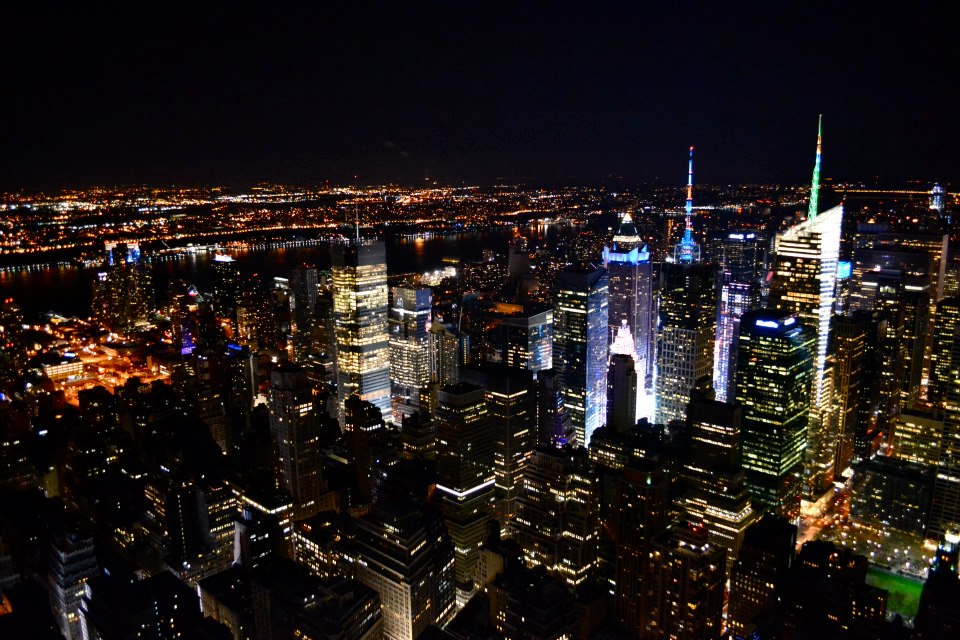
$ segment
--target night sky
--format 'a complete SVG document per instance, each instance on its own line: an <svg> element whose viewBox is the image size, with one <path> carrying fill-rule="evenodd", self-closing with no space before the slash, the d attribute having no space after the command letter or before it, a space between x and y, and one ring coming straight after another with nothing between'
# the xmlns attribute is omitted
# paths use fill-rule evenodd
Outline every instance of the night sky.
<svg viewBox="0 0 960 640"><path fill-rule="evenodd" d="M120 183L249 184L264 180L312 184L401 182L491 183L499 179L540 184L595 184L607 181L684 183L687 146L696 145L699 182L808 181L813 160L817 113L824 113L824 174L827 178L955 181L960 175L960 108L957 85L958 54L948 16L922 13L918 2L884 13L873 4L804 2L614 3L588 8L540 2L444 2L350 3L317 2L284 9L274 1L253 12L216 2L218 8L175 12L164 3L131 3L96 9L75 1L58 8L29 6L1 10L0 188L77 186Z"/></svg>

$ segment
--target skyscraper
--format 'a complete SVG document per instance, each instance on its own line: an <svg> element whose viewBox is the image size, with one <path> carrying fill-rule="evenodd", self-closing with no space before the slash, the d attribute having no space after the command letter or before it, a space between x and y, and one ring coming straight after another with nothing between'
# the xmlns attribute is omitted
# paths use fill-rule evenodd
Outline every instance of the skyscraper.
<svg viewBox="0 0 960 640"><path fill-rule="evenodd" d="M455 551L457 599L461 606L473 595L476 568L480 549L487 535L488 523L492 516L495 491L494 452L494 436L489 417L484 389L476 385L463 382L441 388L438 393L438 407L435 413L437 432L437 496Z"/></svg>
<svg viewBox="0 0 960 640"><path fill-rule="evenodd" d="M272 371L268 399L271 432L277 451L280 483L293 499L295 513L298 518L307 517L318 512L320 495L324 490L321 465L319 416L315 405L311 386L304 369L298 365L284 364Z"/></svg>
<svg viewBox="0 0 960 640"><path fill-rule="evenodd" d="M415 640L432 624L445 624L454 611L454 552L447 533L438 517L431 512L403 505L376 505L372 512L356 521L354 542L356 549L356 579L380 594L384 637L399 640Z"/></svg>
<svg viewBox="0 0 960 640"><path fill-rule="evenodd" d="M597 565L599 526L599 483L591 468L587 450L569 446L562 449L540 445L534 449L526 467L523 478L523 489L518 501L517 515L514 524L517 539L523 551L524 559L528 567L543 566L552 574L563 579L573 587L585 581Z"/></svg>
<svg viewBox="0 0 960 640"><path fill-rule="evenodd" d="M608 318L611 343L625 322L633 340L634 352L631 354L635 361L639 378L639 394L652 393L653 376L655 365L656 333L656 302L653 287L653 266L649 254L638 233L630 214L626 212L611 245L605 248L603 254L604 265L609 274L609 291L610 301Z"/></svg>
<svg viewBox="0 0 960 640"><path fill-rule="evenodd" d="M216 314L220 319L227 322L234 331L236 330L236 315L242 292L242 284L237 261L229 255L223 254L216 254L213 259L213 265L214 285L213 298Z"/></svg>
<svg viewBox="0 0 960 640"><path fill-rule="evenodd" d="M593 432L604 424L606 409L606 382L608 347L608 275L604 269L590 266L567 267L558 274L554 316L555 324L554 358L556 367L561 376L564 402L578 443L587 446Z"/></svg>
<svg viewBox="0 0 960 640"><path fill-rule="evenodd" d="M293 337L293 348L295 360L299 362L304 361L312 346L314 315L319 293L319 284L317 268L303 266L290 271L289 278L289 284L291 292L293 325L290 330Z"/></svg>
<svg viewBox="0 0 960 640"><path fill-rule="evenodd" d="M357 393L362 399L379 406L386 420L392 420L390 394L390 368L388 326L388 298L385 247L383 241L359 239L331 244L336 352L337 385L340 420L343 425L343 403L350 394Z"/></svg>
<svg viewBox="0 0 960 640"><path fill-rule="evenodd" d="M418 408L420 391L428 386L430 381L429 352L429 343L431 323L431 294L429 288L395 287L393 291L393 302L389 312L390 372L392 395L394 399L394 422L400 424L403 406Z"/></svg>
<svg viewBox="0 0 960 640"><path fill-rule="evenodd" d="M698 380L712 378L714 359L714 343L716 331L716 305L715 272L712 265L701 263L669 263L663 265L661 273L660 325L658 335L656 387L656 422L666 424L673 420L685 421L687 404L692 390Z"/></svg>
<svg viewBox="0 0 960 640"><path fill-rule="evenodd" d="M634 360L631 355L618 353L612 356L607 378L607 407L606 426L621 433L636 426L636 416L638 385L638 378Z"/></svg>
<svg viewBox="0 0 960 640"><path fill-rule="evenodd" d="M742 434L743 450L742 463L746 473L747 483L756 502L770 508L779 515L795 518L799 513L799 502L804 446L809 416L812 383L814 338L795 316L771 310L759 310L744 314L741 318L738 353L736 400L743 408Z"/></svg>
<svg viewBox="0 0 960 640"><path fill-rule="evenodd" d="M503 337L503 348L502 359L508 366L537 372L552 368L553 364L553 309L528 307L517 313L504 316L501 320L500 327Z"/></svg>
<svg viewBox="0 0 960 640"><path fill-rule="evenodd" d="M697 389L688 406L687 417L691 440L689 460L682 471L687 487L685 505L689 521L704 525L710 543L726 549L728 566L736 558L746 530L756 519L741 463L741 435L742 407L714 399L710 389Z"/></svg>
<svg viewBox="0 0 960 640"><path fill-rule="evenodd" d="M93 286L92 315L100 324L117 333L126 334L134 332L137 327L146 325L148 314L152 306L153 293L149 265L141 253L138 243L119 243L109 242L105 244L106 252L106 261L101 272L97 273Z"/></svg>
<svg viewBox="0 0 960 640"><path fill-rule="evenodd" d="M728 616L730 629L736 637L750 637L756 627L757 619L764 610L775 589L791 568L796 544L797 528L785 519L767 514L747 530L740 553L731 571Z"/></svg>
<svg viewBox="0 0 960 640"><path fill-rule="evenodd" d="M490 429L493 437L493 457L495 477L495 513L502 531L506 532L510 521L516 513L517 503L522 487L522 477L530 452L536 444L537 430L537 387L530 372L501 365L473 365L462 368L462 381L474 383L484 388Z"/></svg>
<svg viewBox="0 0 960 640"><path fill-rule="evenodd" d="M87 581L100 574L92 536L70 534L53 540L50 550L50 564L47 576L52 611L61 633L66 640L79 640L83 637L81 628L80 615L81 603Z"/></svg>
<svg viewBox="0 0 960 640"><path fill-rule="evenodd" d="M739 326L739 318L743 313L758 308L760 303L760 282L763 274L765 237L753 230L739 230L729 232L714 241L714 260L718 266L718 282L719 288L714 376L714 385L717 399L721 402L733 397L736 355L735 340Z"/></svg>
<svg viewBox="0 0 960 640"><path fill-rule="evenodd" d="M843 210L841 204L820 214L818 209L822 135L818 128L817 150L807 219L795 225L776 238L774 273L769 296L769 306L787 314L795 314L803 325L813 331L815 346L813 354L814 373L807 439L805 474L810 492L817 497L828 488L833 479L835 443L830 436L832 406L828 391L828 352L830 323L833 314Z"/></svg>
<svg viewBox="0 0 960 640"><path fill-rule="evenodd" d="M721 632L726 566L724 549L710 544L704 527L690 523L684 523L673 527L655 539L651 555L653 591L650 612L645 628L650 637L664 637L679 640L694 640L719 637Z"/></svg>

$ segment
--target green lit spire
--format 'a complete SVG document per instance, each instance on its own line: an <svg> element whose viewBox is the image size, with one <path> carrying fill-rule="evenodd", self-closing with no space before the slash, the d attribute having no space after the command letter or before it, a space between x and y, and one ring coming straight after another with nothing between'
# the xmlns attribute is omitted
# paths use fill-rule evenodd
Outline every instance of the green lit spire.
<svg viewBox="0 0 960 640"><path fill-rule="evenodd" d="M818 130L816 154L815 166L813 172L810 197L809 202L808 217L809 221L815 219L818 213L818 203L820 183L821 154L822 142L822 114L820 114L818 124Z"/></svg>

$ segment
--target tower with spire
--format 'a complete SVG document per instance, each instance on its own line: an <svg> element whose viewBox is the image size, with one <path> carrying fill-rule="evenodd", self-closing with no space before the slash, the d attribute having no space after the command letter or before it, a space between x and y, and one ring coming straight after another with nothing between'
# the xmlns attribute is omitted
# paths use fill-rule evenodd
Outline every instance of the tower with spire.
<svg viewBox="0 0 960 640"><path fill-rule="evenodd" d="M681 241L675 246L674 257L675 262L686 264L694 263L700 261L700 248L693 238L693 200L692 196L693 182L693 156L694 148L692 145L689 150L688 173L688 178L685 211L685 227L683 236Z"/></svg>
<svg viewBox="0 0 960 640"><path fill-rule="evenodd" d="M835 302L835 290L843 211L841 205L819 212L819 198L822 139L822 116L818 123L817 149L807 218L776 237L773 273L768 302L769 306L787 314L796 315L801 323L812 330L815 336L813 359L814 365L809 425L807 436L804 471L808 497L817 498L832 487L837 443L836 430L830 428L833 420L832 366L828 357L829 333Z"/></svg>
<svg viewBox="0 0 960 640"><path fill-rule="evenodd" d="M647 247L640 235L630 213L626 211L611 244L603 250L604 265L609 274L609 301L608 332L611 346L628 344L625 339L629 337L629 354L635 363L638 382L636 418L652 417L653 374L655 369L656 309L653 282L653 267Z"/></svg>

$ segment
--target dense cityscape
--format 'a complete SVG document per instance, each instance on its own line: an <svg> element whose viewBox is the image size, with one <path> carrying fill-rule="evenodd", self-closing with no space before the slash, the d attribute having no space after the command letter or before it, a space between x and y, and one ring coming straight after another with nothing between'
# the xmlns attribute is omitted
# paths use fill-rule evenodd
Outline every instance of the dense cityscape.
<svg viewBox="0 0 960 640"><path fill-rule="evenodd" d="M947 10L860 2L492 2L432 0L332 2L315 3L5 3L0 112L0 640L956 640L960 634L960 121L952 15Z"/></svg>
<svg viewBox="0 0 960 640"><path fill-rule="evenodd" d="M960 595L960 453L953 434L960 415L955 333L960 313L960 262L950 252L956 197L938 185L889 188L821 183L821 134L809 187L697 187L691 146L685 185L630 189L429 188L371 187L300 189L266 185L246 192L138 188L6 195L2 282L23 296L4 298L0 326L2 449L0 551L1 629L32 638L646 638L955 637L960 621L953 604ZM51 273L71 272L83 292L61 292L42 310L33 291ZM262 271L265 255L279 254L274 274Z"/></svg>

